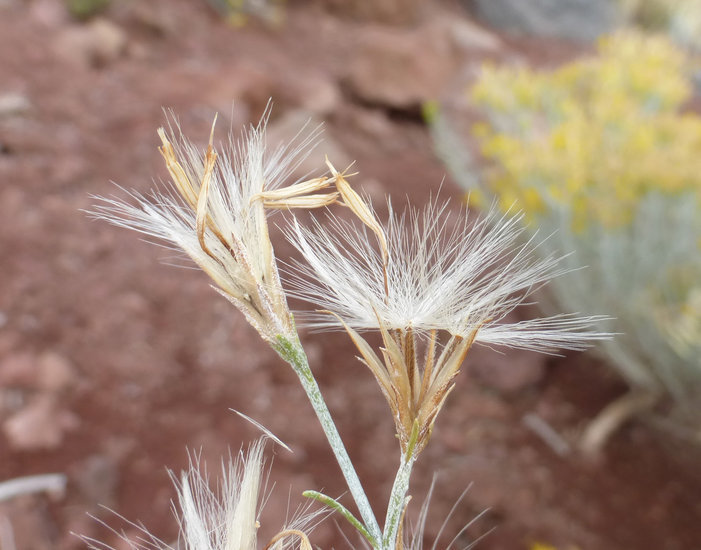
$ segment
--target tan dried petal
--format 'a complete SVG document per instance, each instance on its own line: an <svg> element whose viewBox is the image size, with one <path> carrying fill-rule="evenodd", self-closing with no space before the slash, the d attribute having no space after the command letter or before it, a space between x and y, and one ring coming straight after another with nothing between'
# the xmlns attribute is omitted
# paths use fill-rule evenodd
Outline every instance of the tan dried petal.
<svg viewBox="0 0 701 550"><path fill-rule="evenodd" d="M422 402L429 388L431 379L432 379L435 359L435 354L438 336L438 333L435 329L430 331L430 338L428 344L427 343L426 356L424 362L424 370L421 382L420 392L417 399L417 403Z"/></svg>
<svg viewBox="0 0 701 550"><path fill-rule="evenodd" d="M167 138L165 130L161 127L157 131L163 145L159 149L165 161L168 170L178 191L191 208L195 208L197 204L198 196L189 179L185 171L179 163L173 146Z"/></svg>
<svg viewBox="0 0 701 550"><path fill-rule="evenodd" d="M216 258L206 245L205 234L209 220L207 201L210 183L217 156L210 143L207 150L204 166L204 171L200 187L196 205L196 229L198 240L202 249L211 257Z"/></svg>
<svg viewBox="0 0 701 550"><path fill-rule="evenodd" d="M274 201L287 199L316 192L329 187L334 180L333 178L320 177L291 185L280 189L270 190L266 190L253 196L251 200L274 200Z"/></svg>
<svg viewBox="0 0 701 550"><path fill-rule="evenodd" d="M388 246L384 230L379 222L375 217L372 211L357 192L352 188L345 178L343 173L337 171L328 158L326 158L326 163L332 174L335 179L335 184L337 189L340 193L344 202L361 221L364 224L373 231L379 241L385 265L387 264L388 252Z"/></svg>
<svg viewBox="0 0 701 550"><path fill-rule="evenodd" d="M386 370L382 362L366 341L357 332L347 325L339 318L339 322L342 324L356 347L360 353L363 360L380 384L381 388L386 395L389 395L389 390L392 386Z"/></svg>
<svg viewBox="0 0 701 550"><path fill-rule="evenodd" d="M449 394L455 386L454 379L459 374L461 365L475 338L477 330L469 337L452 336L437 360L435 360L435 350L437 343L437 331L433 332L427 346L424 365L421 369L416 358L415 335L411 329L388 331L381 322L378 322L383 344L380 349L382 361L368 343L339 317L340 322L361 354L361 359L375 376L392 411L402 451L406 453L410 444L412 430L417 423L418 437L414 453L419 453L429 442L435 420Z"/></svg>
<svg viewBox="0 0 701 550"><path fill-rule="evenodd" d="M332 205L337 202L340 195L338 192L323 194L316 194L304 196L294 197L283 199L269 199L262 197L264 208L289 209L299 208L304 209L314 209Z"/></svg>

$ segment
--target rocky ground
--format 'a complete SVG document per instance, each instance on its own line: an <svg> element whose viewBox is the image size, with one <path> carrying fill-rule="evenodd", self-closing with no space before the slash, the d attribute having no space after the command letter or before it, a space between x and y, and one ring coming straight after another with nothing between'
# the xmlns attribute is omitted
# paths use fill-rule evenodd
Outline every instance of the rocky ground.
<svg viewBox="0 0 701 550"><path fill-rule="evenodd" d="M583 47L556 41L513 39L477 24L464 9L449 2L289 2L284 23L275 29L254 21L234 29L203 1L116 2L102 15L82 24L70 19L59 0L1 0L0 11L0 480L54 471L68 476L63 494L27 496L0 503L0 547L4 550L75 549L85 546L73 533L99 537L117 548L126 547L86 513L132 533L136 530L99 506L103 505L147 526L167 542L177 538L177 526L169 509L174 493L165 468L177 470L187 464L187 449L200 450L211 462L257 436L254 428L228 410L233 407L262 422L294 448L294 454L277 451L270 477L275 486L261 519L263 534L271 533L307 487L341 495L345 488L312 413L294 376L197 271L167 266L168 253L140 241L136 235L89 219L82 211L92 204L91 194L121 193L110 181L144 191L165 175L154 130L163 122L163 106L175 109L183 129L196 141L205 143L214 112L219 112L219 128L236 127L259 116L272 96L271 140L287 139L306 121L323 122L325 141L309 162L316 168L327 153L339 166L357 160L357 185L378 201L386 194L420 204L436 193L447 174L435 157L419 112L423 101L439 97L465 126L475 118L462 91L486 59L553 64L578 54ZM542 541L562 550L685 549L701 547L699 450L667 439L638 423L619 433L598 461L585 460L571 450L588 419L625 388L589 355L549 359L521 352L502 355L475 349L438 423L433 441L417 465L411 513L415 513L437 471L426 536L431 546L446 515L469 485L436 546L443 547L476 515L485 512L456 542L459 548L489 531L477 548L520 550ZM378 389L342 334L303 336L323 391L377 510L385 504L397 456L392 423ZM334 521L325 521L312 541L323 548L347 546ZM440 193L460 200L461 190L447 178ZM288 258L292 250L276 239L278 256ZM559 434L555 442L542 436L544 424Z"/></svg>

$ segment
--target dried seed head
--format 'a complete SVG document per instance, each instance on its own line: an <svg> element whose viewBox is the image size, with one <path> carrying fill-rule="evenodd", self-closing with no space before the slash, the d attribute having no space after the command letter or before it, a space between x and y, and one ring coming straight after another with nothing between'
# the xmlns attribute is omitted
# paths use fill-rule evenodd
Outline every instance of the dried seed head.
<svg viewBox="0 0 701 550"><path fill-rule="evenodd" d="M324 225L314 220L309 228L295 222L287 232L288 239L301 253L303 260L294 263L289 270L290 294L316 306L321 310L334 312L338 318L324 313L298 314L311 326L322 329L341 327L340 319L355 330L378 330L381 324L388 330L411 330L426 336L432 329L468 339L478 327L475 342L550 353L563 349L585 349L593 342L609 336L592 330L604 317L555 316L513 323L504 322L505 318L517 305L528 301L548 280L568 272L560 264L561 258L551 255L541 258L536 253L539 244L535 237L525 241L520 215L498 216L494 212L476 221L464 211L448 213L448 203L431 202L422 210L409 209L400 215L389 206L389 219L379 227L386 238L387 253L377 248L363 226L330 215ZM388 285L386 290L383 273L387 255Z"/></svg>
<svg viewBox="0 0 701 550"><path fill-rule="evenodd" d="M414 425L418 423L417 453L427 444L437 415L451 389L466 354L474 342L553 353L560 349L584 349L592 342L610 336L590 329L605 318L599 317L580 318L566 315L511 323L503 322L506 315L550 279L565 272L556 257L538 258L533 240L523 243L519 217L488 217L474 223L461 211L457 221L448 217L447 204L430 203L422 213L412 209L399 216L390 208L389 222L380 226L371 208L364 204L356 208L364 227L331 217L328 227L316 222L307 229L295 222L287 236L304 257L304 262L293 264L290 282L293 295L335 314L331 316L322 312L298 316L319 328L341 327L347 331L360 353L362 360L371 370L392 410L402 451L409 450ZM379 330L384 346L377 353L356 331ZM378 249L368 237L366 227L385 238ZM343 179L336 173L337 183Z"/></svg>
<svg viewBox="0 0 701 550"><path fill-rule="evenodd" d="M380 323L383 346L380 350L382 360L365 339L343 322L344 327L360 353L360 359L370 370L376 379L392 413L402 453L406 455L410 449L414 456L421 452L429 442L435 420L454 384L461 365L474 340L475 330L471 339L454 335L438 354L437 331L433 330L428 341L418 342L413 330L388 330ZM418 353L419 344L425 348L422 361Z"/></svg>
<svg viewBox="0 0 701 550"><path fill-rule="evenodd" d="M211 489L205 468L196 456L191 458L189 468L178 477L171 473L177 488L178 500L174 508L180 524L180 548L187 550L256 550L260 511L262 486L265 481L264 438L261 438L238 456L237 460L230 460L222 466L221 478L218 489ZM296 547L295 542L300 541L299 550L311 550L307 534L316 522L319 512L310 512L306 509L295 515L291 522L283 527L265 548L280 550L290 550ZM132 541L123 533L112 530L133 550L175 550L171 546L156 538L139 525L129 524L142 533ZM106 543L84 537L90 548L97 550L112 550Z"/></svg>
<svg viewBox="0 0 701 550"><path fill-rule="evenodd" d="M295 333L293 323L280 282L272 245L269 238L266 209L315 208L334 203L339 196L338 192L319 193L335 182L335 178L316 178L281 188L280 185L306 156L317 135L313 133L298 143L268 151L265 142L266 113L260 123L245 130L238 142L231 137L221 153L216 152L213 142L214 124L207 148L202 152L183 137L175 123L167 131L160 127L158 134L162 143L160 150L171 178L171 186L163 192L157 191L148 197L132 192L136 204L132 205L117 199L104 199L93 211L94 216L166 241L181 249L212 278L218 291L244 313L248 320L267 341L275 342L279 334L291 338Z"/></svg>

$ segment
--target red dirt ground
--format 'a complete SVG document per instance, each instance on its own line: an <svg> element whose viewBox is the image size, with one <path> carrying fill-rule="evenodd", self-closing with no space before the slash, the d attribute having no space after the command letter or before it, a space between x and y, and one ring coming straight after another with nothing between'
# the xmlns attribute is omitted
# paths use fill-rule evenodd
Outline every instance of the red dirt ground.
<svg viewBox="0 0 701 550"><path fill-rule="evenodd" d="M85 514L93 513L119 529L125 525L97 505L106 505L171 542L178 530L169 508L174 492L165 468L177 470L187 464L187 449L199 449L212 461L258 436L254 429L228 410L232 407L260 421L294 448L293 454L277 450L270 477L276 488L262 516L263 536L278 527L287 509L298 505L301 489L322 489L333 496L344 492L343 483L311 410L292 374L223 299L211 290L203 273L163 265L164 251L141 242L136 235L92 220L80 211L93 203L89 195L118 193L109 180L145 191L154 177L165 177L154 131L163 121L162 106L173 107L187 133L204 142L214 111L221 112L224 127L255 119L271 95L276 101L272 126L287 113L329 102L317 115L326 121L325 132L362 172L355 181L375 198L384 193L422 203L438 188L446 172L432 154L428 134L413 112L360 101L344 84L346 70L365 40L368 27L383 34L385 27L326 11L313 2L289 3L285 25L273 30L253 22L241 29L231 28L202 1L117 2L104 16L121 28L127 43L113 47L108 36L96 47L74 38L84 26L67 18L58 0L0 1L0 94L18 94L30 102L0 118L0 423L34 407L49 407L46 448L23 448L0 432L0 479L58 471L69 477L63 498L25 497L0 505L0 516L10 519L18 550L84 548L73 532L99 537L119 549L125 546ZM528 549L536 540L563 550L668 550L701 548L699 449L668 441L644 425L634 424L617 434L599 461L589 462L574 453L561 457L523 424L524 415L537 414L572 444L588 419L625 389L606 368L583 354L541 361L522 354L475 350L437 423L434 439L417 464L411 512L415 513L437 471L426 541L430 546L454 502L471 483L436 547L445 547L465 523L485 509L489 509L458 541L458 549L489 530L478 549ZM321 386L376 509L384 509L398 455L392 423L380 393L342 334L302 335ZM519 56L536 63L553 63L575 54L576 48L549 42L502 40L496 51L463 52L467 73L487 56ZM332 520L315 530L313 542L323 548L347 546ZM453 6L429 1L426 13L457 13ZM459 189L447 180L441 193L459 198ZM485 368L500 372L507 381L491 382ZM537 374L507 387L522 374L520 368ZM284 259L291 249L280 241L276 251Z"/></svg>

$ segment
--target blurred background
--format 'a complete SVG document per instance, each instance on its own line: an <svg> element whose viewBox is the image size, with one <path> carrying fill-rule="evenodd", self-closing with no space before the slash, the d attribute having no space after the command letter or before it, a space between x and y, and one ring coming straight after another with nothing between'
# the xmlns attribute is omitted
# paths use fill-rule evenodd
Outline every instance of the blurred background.
<svg viewBox="0 0 701 550"><path fill-rule="evenodd" d="M546 312L591 311L616 317L607 329L623 333L614 343L588 353L554 357L474 348L417 466L409 515L414 518L436 475L425 544L462 549L483 536L476 548L527 550L701 549L701 486L698 411L701 334L700 216L701 144L698 92L701 4L696 0L151 0L0 0L0 481L53 472L65 476L65 489L0 498L1 550L76 549L86 546L74 533L97 537L118 549L128 547L87 513L128 534L138 530L102 507L108 507L171 543L179 531L169 505L175 493L166 468L178 471L188 463L187 449L200 451L215 474L221 457L258 437L255 429L228 409L235 408L259 421L293 447L293 454L271 447L270 497L261 517L261 541L300 505L304 488L339 496L346 489L312 412L293 374L197 270L171 268L169 251L143 243L137 235L87 218L93 195L125 195L114 183L145 192L166 176L155 131L164 121L163 108L173 108L186 135L204 146L215 112L221 133L258 120L271 97L270 142L290 140L305 123L324 125L323 140L303 168L321 170L325 153L340 168L356 161L355 185L380 204L385 194L420 205L437 193L475 209L516 204L549 240L545 252L571 252L571 266L590 266L557 283L543 299ZM399 455L385 401L343 334L302 334L310 361L376 510L384 510ZM360 545L330 519L317 529L311 541L322 548ZM293 251L276 236L276 253L284 261ZM515 319L540 313L530 306L515 312Z"/></svg>

